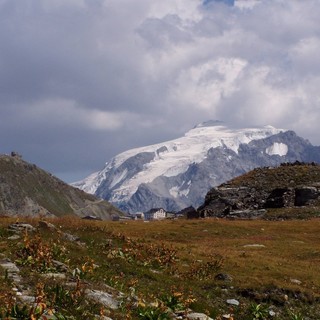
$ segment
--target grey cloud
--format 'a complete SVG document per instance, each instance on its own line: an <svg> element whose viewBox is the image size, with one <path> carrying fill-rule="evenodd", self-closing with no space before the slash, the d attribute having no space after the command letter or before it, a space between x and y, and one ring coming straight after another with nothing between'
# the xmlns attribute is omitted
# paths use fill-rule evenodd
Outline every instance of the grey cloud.
<svg viewBox="0 0 320 320"><path fill-rule="evenodd" d="M138 34L148 43L149 48L156 50L162 50L168 47L172 46L176 46L183 42L188 42L192 40L191 35L186 31L182 25L182 21L178 15L168 15L161 19L157 18L149 18L145 20L137 30Z"/></svg>
<svg viewBox="0 0 320 320"><path fill-rule="evenodd" d="M200 0L164 0L160 1L140 0L55 0L32 0L26 1L0 0L0 152L10 152L13 148L24 154L25 158L69 180L84 177L87 173L100 169L109 158L126 149L176 137L200 122L216 117L237 126L270 124L275 126L294 129L314 143L320 143L316 134L320 112L318 107L320 70L316 62L320 49L319 7L317 0L302 1L268 0L249 1L253 6L242 6L238 0L231 7L212 0L207 6Z"/></svg>

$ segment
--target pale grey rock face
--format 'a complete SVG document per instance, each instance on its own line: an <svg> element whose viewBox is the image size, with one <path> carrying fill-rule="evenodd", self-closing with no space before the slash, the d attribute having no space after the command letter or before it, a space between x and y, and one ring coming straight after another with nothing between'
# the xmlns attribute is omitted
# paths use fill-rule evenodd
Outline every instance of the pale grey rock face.
<svg viewBox="0 0 320 320"><path fill-rule="evenodd" d="M99 186L95 193L95 195L103 199L107 199L112 197L112 192L118 187L126 180L131 179L134 175L143 170L143 166L153 160L156 155L152 152L145 152L134 155L122 163L119 167L115 168L111 168L106 174L105 178ZM115 183L114 177L121 174L123 172L127 172L127 174L123 175L123 179L119 178L119 181Z"/></svg>
<svg viewBox="0 0 320 320"><path fill-rule="evenodd" d="M258 139L249 139L247 144L239 135L239 143L236 149L230 144L230 140L224 143L222 139L204 152L201 159L194 162L190 161L186 166L184 161L187 156L195 150L196 146L190 144L181 158L181 166L185 165L184 169L180 171L173 167L171 171L177 174L162 174L156 175L149 181L142 181L136 188L132 188L132 194L122 192L135 180L152 167L155 173L159 168L155 164L157 160L177 146L177 150L182 147L177 142L172 148L172 142L165 142L151 152L145 147L143 152L135 154L127 158L118 166L110 164L100 174L101 181L96 190L95 195L109 201L124 211L131 213L148 211L152 208L161 207L169 211L178 211L189 206L198 207L203 203L206 194L211 188L258 167L277 166L284 162L292 162L296 161L307 162L320 162L320 147L313 146L307 141L299 137L292 131L279 131L275 134L267 134ZM196 127L205 131L206 125ZM174 164L178 169L180 164L177 160ZM220 124L213 123L210 128ZM232 138L237 142L237 135ZM233 131L229 129L223 133ZM199 139L194 141L199 144Z"/></svg>

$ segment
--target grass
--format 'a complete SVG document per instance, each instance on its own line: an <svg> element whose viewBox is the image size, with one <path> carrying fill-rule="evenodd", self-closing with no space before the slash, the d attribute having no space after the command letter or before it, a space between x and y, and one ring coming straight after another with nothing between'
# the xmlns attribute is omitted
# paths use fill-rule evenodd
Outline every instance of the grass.
<svg viewBox="0 0 320 320"><path fill-rule="evenodd" d="M253 187L262 190L267 191L272 190L276 188L287 187L294 187L309 186L314 184L318 186L320 179L320 165L302 164L300 165L296 165L282 166L266 168L257 168L249 172L235 178L226 183L222 184L234 187Z"/></svg>
<svg viewBox="0 0 320 320"><path fill-rule="evenodd" d="M116 222L86 221L74 218L61 218L50 221L58 227L60 231L41 230L35 235L28 235L28 239L8 240L9 233L6 227L15 220L6 218L0 220L0 253L18 263L25 280L25 285L31 287L36 297L38 284L43 285L43 298L48 307L54 307L69 319L81 319L80 313L86 312L88 319L94 318L94 314L99 314L101 306L83 299L81 288L69 289L62 280L52 281L43 280L39 274L54 270L51 260L56 259L67 264L70 270L68 276L72 277L72 271L77 269L81 272L73 275L79 278L81 286L100 289L107 285L114 287L129 296L135 295L138 300L138 306L128 302L122 305L119 310L103 310L113 319L160 319L159 310L165 314L169 305L177 305L181 308L191 307L194 311L207 313L216 320L224 314L233 313L235 320L245 320L254 319L253 313L260 314L271 307L276 314L272 319L284 320L290 319L291 315L303 315L304 319L320 319L320 280L319 276L320 254L320 219L307 220L267 221L260 220L242 221L233 221L212 219L198 220L175 220L147 223L138 221ZM7 299L11 289L3 270L0 282L0 305ZM80 237L82 245L65 240L61 235L63 231ZM214 279L218 273L230 274L232 281L223 281ZM226 299L237 299L241 305L231 310ZM39 225L37 219L26 220L35 226ZM296 280L302 281L299 285Z"/></svg>

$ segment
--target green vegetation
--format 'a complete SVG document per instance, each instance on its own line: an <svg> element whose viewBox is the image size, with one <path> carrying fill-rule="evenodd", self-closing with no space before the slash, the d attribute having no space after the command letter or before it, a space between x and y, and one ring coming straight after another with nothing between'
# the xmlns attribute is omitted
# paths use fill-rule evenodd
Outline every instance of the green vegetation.
<svg viewBox="0 0 320 320"><path fill-rule="evenodd" d="M275 319L279 320L320 319L320 280L319 276L320 246L320 219L277 221L233 221L210 219L189 221L179 220L145 223L137 221L127 222L108 222L86 221L75 218L60 218L51 221L57 229L39 228L37 232L21 234L20 239L8 239L12 234L7 227L15 220L3 217L0 221L0 256L8 258L18 266L24 287L29 289L35 303L19 303L19 298L12 289L13 283L4 269L0 267L0 319L45 319L46 315L54 314L58 319L98 319L102 314L114 319L172 319L172 313L180 311L182 315L190 308L195 312L207 313L212 319L219 319L228 314L234 320ZM113 288L115 297L120 290L124 295L119 295L119 308L114 309L103 306L99 301L89 299L86 292L93 289L102 291ZM45 276L52 273L61 273L57 260L66 266L65 278ZM71 241L64 238L65 233L78 236L81 241ZM239 300L239 306L232 306L227 303L228 298ZM26 220L36 227L39 220ZM216 275L230 275L225 278Z"/></svg>

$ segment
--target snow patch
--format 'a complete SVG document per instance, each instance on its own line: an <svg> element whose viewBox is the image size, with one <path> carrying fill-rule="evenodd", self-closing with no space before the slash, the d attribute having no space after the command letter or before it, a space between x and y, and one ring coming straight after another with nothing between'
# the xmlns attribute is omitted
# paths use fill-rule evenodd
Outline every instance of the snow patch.
<svg viewBox="0 0 320 320"><path fill-rule="evenodd" d="M172 188L169 191L170 195L175 198L177 198L183 196L187 196L190 190L190 188L184 189L185 190L180 190L179 187L176 186Z"/></svg>
<svg viewBox="0 0 320 320"><path fill-rule="evenodd" d="M88 193L93 194L95 193L100 183L100 180L98 179L99 175L99 172L94 172L96 173L93 173L84 180L72 183L71 185L76 188L80 189Z"/></svg>
<svg viewBox="0 0 320 320"><path fill-rule="evenodd" d="M271 156L274 155L285 156L288 152L288 146L286 144L282 143L274 143L273 145L267 148L266 149L266 153Z"/></svg>

